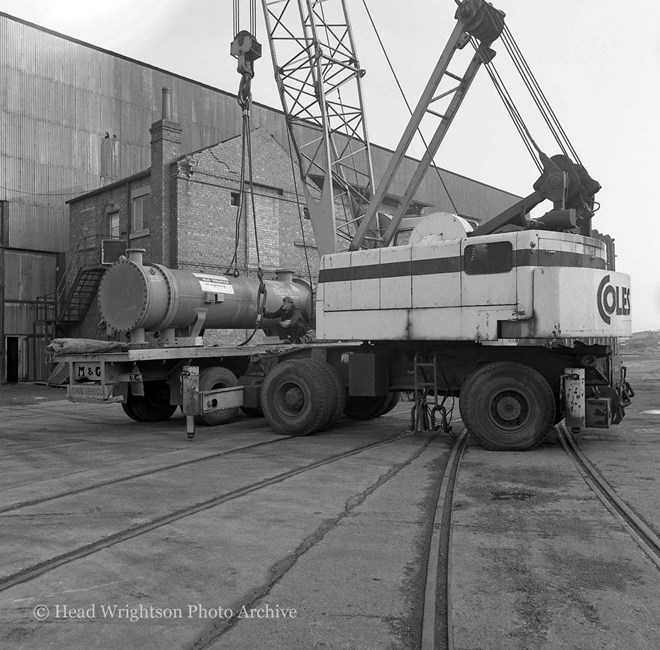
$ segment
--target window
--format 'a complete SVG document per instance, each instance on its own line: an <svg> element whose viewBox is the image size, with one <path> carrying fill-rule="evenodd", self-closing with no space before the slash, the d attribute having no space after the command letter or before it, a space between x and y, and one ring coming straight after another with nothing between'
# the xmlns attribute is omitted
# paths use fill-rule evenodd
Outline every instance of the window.
<svg viewBox="0 0 660 650"><path fill-rule="evenodd" d="M150 201L149 199L150 187L144 187L131 192L131 232L133 233L147 229L150 215Z"/></svg>
<svg viewBox="0 0 660 650"><path fill-rule="evenodd" d="M397 230L394 236L393 245L397 246L402 245L408 245L413 229L403 229L401 230Z"/></svg>
<svg viewBox="0 0 660 650"><path fill-rule="evenodd" d="M109 238L116 239L120 237L120 230L119 211L118 210L107 213L107 234Z"/></svg>
<svg viewBox="0 0 660 650"><path fill-rule="evenodd" d="M234 206L239 206L240 202L240 194L237 192L231 192L231 205Z"/></svg>
<svg viewBox="0 0 660 650"><path fill-rule="evenodd" d="M510 242L507 241L503 242L498 242L470 245L465 248L463 261L465 271L468 275L504 273L510 271L513 266L513 248Z"/></svg>

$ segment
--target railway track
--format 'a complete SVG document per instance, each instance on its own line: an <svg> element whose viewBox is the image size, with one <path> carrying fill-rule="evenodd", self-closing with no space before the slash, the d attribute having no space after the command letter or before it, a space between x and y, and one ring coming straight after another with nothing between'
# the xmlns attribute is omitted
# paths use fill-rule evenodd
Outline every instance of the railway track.
<svg viewBox="0 0 660 650"><path fill-rule="evenodd" d="M453 648L450 583L451 571L451 521L453 496L458 477L460 465L469 435L466 429L456 437L443 473L436 503L429 549L425 588L421 633L421 650L447 650Z"/></svg>
<svg viewBox="0 0 660 650"><path fill-rule="evenodd" d="M563 422L557 427L559 441L566 453L573 462L582 477L603 504L620 523L624 529L632 538L655 565L660 570L660 537L620 498L612 487L603 477L580 449L574 438Z"/></svg>
<svg viewBox="0 0 660 650"><path fill-rule="evenodd" d="M29 581L57 568L88 556L114 545L140 536L189 516L242 497L252 493L329 464L337 462L375 448L390 444L414 434L407 432L390 436L384 440L373 442L305 464L299 467L278 473L267 478L251 482L244 486L218 494L199 502L182 507L142 523L127 527L97 540L77 546L68 551L35 563L5 576L0 579L0 592ZM290 439L287 438L264 442L188 461L114 480L56 495L51 498L44 498L8 507L11 514L19 514L22 509L38 504L96 489L121 482L126 482L156 472L170 470L194 463L244 451L269 444L281 443Z"/></svg>
<svg viewBox="0 0 660 650"><path fill-rule="evenodd" d="M87 486L54 493L50 495L22 501L0 507L0 514L7 513L59 499L74 496L100 488L118 484L183 467L201 463L264 446L277 444L291 439L290 435L273 440L263 441L205 455L197 458L170 464L148 470L137 472L123 476L96 482Z"/></svg>

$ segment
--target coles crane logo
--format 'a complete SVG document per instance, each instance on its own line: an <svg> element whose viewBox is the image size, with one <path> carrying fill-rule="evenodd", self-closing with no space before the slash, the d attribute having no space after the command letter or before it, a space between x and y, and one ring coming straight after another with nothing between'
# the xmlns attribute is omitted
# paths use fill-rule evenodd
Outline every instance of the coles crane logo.
<svg viewBox="0 0 660 650"><path fill-rule="evenodd" d="M616 286L610 283L610 276L608 273L601 281L598 287L597 296L597 304L599 313L604 322L609 325L611 322L611 315L630 315L630 287Z"/></svg>

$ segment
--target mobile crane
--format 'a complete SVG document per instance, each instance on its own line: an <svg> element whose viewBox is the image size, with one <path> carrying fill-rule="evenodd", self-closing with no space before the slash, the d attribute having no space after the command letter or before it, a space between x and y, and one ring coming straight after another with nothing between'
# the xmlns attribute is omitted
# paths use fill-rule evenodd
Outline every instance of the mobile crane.
<svg viewBox="0 0 660 650"><path fill-rule="evenodd" d="M194 434L194 420L213 425L231 420L240 408L253 415L262 413L275 431L289 435L305 435L330 428L342 414L363 420L378 417L393 407L400 391L415 393L415 427L446 425L445 399L458 396L461 416L470 433L486 448L496 450L531 449L542 442L551 426L566 417L568 427L608 427L621 421L633 394L615 350L616 338L630 335L630 278L615 271L602 242L590 236L595 194L601 187L567 152L550 157L538 151L541 174L530 195L473 231L459 215L430 214L414 229L409 245L390 246L391 240L479 68L493 60L492 46L505 29L504 14L482 0L457 1L457 23L383 178L375 187L366 132L359 138L356 123L362 128L360 70L348 21L334 21L332 30L318 29L331 2L262 0L278 84L306 192L317 243L322 254L316 297L316 341L292 345L204 347L200 334L204 327L243 327L261 315L256 288L231 277L197 274L144 264L137 250L107 270L99 289L99 305L110 334L129 333L131 342L122 351L65 353L58 358L69 363L69 398L75 401L119 401L132 419L157 421L170 417L179 404L187 417L189 437ZM378 211L417 128L429 112L439 118L437 129L394 214L384 221ZM269 300L288 294L309 314L311 289L287 276L270 284ZM342 114L331 95L352 82L357 84L356 107ZM476 51L463 75L448 72L454 54L471 41ZM441 80L455 79L444 114L432 109ZM280 28L298 51L281 66L276 56ZM529 210L547 199L554 207L540 219L530 219ZM234 54L257 53L256 41L244 38ZM287 11L298 11L302 33L295 35ZM158 331L157 344L145 347L144 331ZM300 140L303 121L320 135ZM428 399L433 400L429 418L425 416Z"/></svg>

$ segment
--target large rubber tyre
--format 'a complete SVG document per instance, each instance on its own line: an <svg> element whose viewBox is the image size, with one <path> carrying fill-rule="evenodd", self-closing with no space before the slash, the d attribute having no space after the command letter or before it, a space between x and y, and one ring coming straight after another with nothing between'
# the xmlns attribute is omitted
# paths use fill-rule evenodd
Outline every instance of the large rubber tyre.
<svg viewBox="0 0 660 650"><path fill-rule="evenodd" d="M325 430L333 426L336 422L344 413L347 397L346 388L338 371L331 365L325 361L308 359L307 362L314 364L318 367L325 376L330 388L329 395L331 402L330 414L327 423L317 430L320 431Z"/></svg>
<svg viewBox="0 0 660 650"><path fill-rule="evenodd" d="M126 401L122 403L122 407L125 413L133 420L143 422L153 422L164 421L170 418L176 410L177 406L169 403L170 395L170 389L169 384L165 381L154 381L152 382L145 382L144 387L145 396L139 396L131 394L129 389Z"/></svg>
<svg viewBox="0 0 660 650"><path fill-rule="evenodd" d="M399 397L399 392L378 396L352 396L348 397L344 413L349 418L359 420L367 420L379 417L390 411L397 404Z"/></svg>
<svg viewBox="0 0 660 650"><path fill-rule="evenodd" d="M333 412L334 388L327 374L315 363L308 359L295 359L278 363L266 376L261 392L261 404L267 422L277 433L295 436L304 436L320 430L327 425Z"/></svg>
<svg viewBox="0 0 660 650"><path fill-rule="evenodd" d="M547 381L535 370L522 364L510 362L495 362L476 370L464 383L459 394L459 408L462 419L468 431L486 449L499 451L526 450L536 447L542 443L555 420L555 398Z"/></svg>
<svg viewBox="0 0 660 650"><path fill-rule="evenodd" d="M390 397L386 404L385 404L383 412L378 415L380 416L384 415L390 412L398 403L400 399L400 392L389 393Z"/></svg>
<svg viewBox="0 0 660 650"><path fill-rule="evenodd" d="M247 417L258 418L263 418L264 414L261 407L247 407L243 406L239 408Z"/></svg>
<svg viewBox="0 0 660 650"><path fill-rule="evenodd" d="M200 392L208 391L216 389L232 387L238 385L238 379L229 369L222 367L209 367L201 369L199 380L199 388ZM200 425L213 426L227 423L235 419L238 414L238 407L234 407L210 413L195 415L195 422Z"/></svg>

